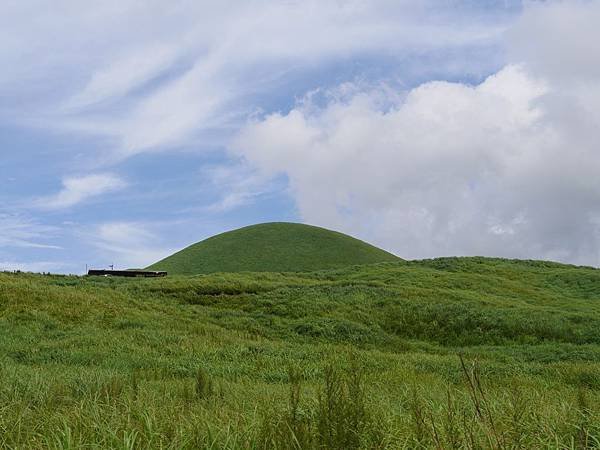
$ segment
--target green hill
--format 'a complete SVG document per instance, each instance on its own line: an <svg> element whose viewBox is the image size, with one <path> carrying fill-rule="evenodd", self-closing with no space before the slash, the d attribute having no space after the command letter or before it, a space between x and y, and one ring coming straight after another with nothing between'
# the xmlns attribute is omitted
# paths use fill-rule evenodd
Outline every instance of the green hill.
<svg viewBox="0 0 600 450"><path fill-rule="evenodd" d="M298 272L331 269L354 265L399 261L398 257L362 241L341 233L314 226L295 223L267 223L245 227L217 235L190 246L148 267L149 270L164 270L172 274L188 275L221 272Z"/></svg>
<svg viewBox="0 0 600 450"><path fill-rule="evenodd" d="M432 260L370 264L310 273L228 273L148 279L0 274L0 448L55 449L79 448L284 449L539 449L596 449L600 432L600 270L553 263L482 258L443 258Z"/></svg>

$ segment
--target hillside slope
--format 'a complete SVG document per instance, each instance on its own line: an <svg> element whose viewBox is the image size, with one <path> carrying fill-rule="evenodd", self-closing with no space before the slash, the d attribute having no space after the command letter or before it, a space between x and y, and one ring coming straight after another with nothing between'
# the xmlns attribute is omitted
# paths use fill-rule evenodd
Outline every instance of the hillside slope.
<svg viewBox="0 0 600 450"><path fill-rule="evenodd" d="M227 273L147 279L0 274L0 448L98 448L339 449L492 448L497 449L590 448L600 437L600 270L544 262L478 258L444 258L432 260L374 264L312 273Z"/></svg>
<svg viewBox="0 0 600 450"><path fill-rule="evenodd" d="M293 223L266 223L246 227L217 235L190 246L148 267L149 270L164 270L172 274L188 275L221 272L240 272L244 271L265 272L298 272L331 269L354 265L399 261L399 258L385 251L347 235L315 226Z"/></svg>

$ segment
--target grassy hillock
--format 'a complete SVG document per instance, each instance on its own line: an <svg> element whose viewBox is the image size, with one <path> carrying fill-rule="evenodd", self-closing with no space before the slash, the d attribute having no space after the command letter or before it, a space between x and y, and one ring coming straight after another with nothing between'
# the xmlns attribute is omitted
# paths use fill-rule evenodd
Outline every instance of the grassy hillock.
<svg viewBox="0 0 600 450"><path fill-rule="evenodd" d="M397 257L385 251L347 235L318 227L295 223L266 223L246 227L217 235L190 246L161 261L150 266L148 270L164 270L172 274L189 275L219 272L298 272L331 269L353 265L399 261Z"/></svg>
<svg viewBox="0 0 600 450"><path fill-rule="evenodd" d="M596 448L600 443L600 270L542 262L476 258L445 258L425 261L384 263L308 273L234 273L155 279L136 279L0 274L0 448L258 448L407 448L471 449Z"/></svg>

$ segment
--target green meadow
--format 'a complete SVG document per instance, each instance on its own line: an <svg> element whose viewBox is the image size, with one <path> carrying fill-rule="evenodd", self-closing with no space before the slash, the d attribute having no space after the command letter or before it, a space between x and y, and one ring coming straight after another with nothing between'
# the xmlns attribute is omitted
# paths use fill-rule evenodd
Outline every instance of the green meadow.
<svg viewBox="0 0 600 450"><path fill-rule="evenodd" d="M477 258L444 258L435 260L386 262L311 273L250 272L143 279L0 274L0 447L15 449L197 449L420 449L588 449L600 447L600 270L543 262Z"/></svg>

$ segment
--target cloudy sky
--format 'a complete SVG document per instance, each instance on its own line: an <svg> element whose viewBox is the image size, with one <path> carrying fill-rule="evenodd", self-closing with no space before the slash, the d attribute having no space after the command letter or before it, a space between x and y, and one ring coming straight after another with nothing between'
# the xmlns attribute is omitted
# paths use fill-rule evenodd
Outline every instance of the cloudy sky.
<svg viewBox="0 0 600 450"><path fill-rule="evenodd" d="M108 0L104 2L3 0L0 9L0 269L82 273L86 266L144 267L179 248L225 230L265 221L299 221L344 231L410 259L450 255L477 255L548 259L600 267L600 1L434 0L274 0L170 1Z"/></svg>

